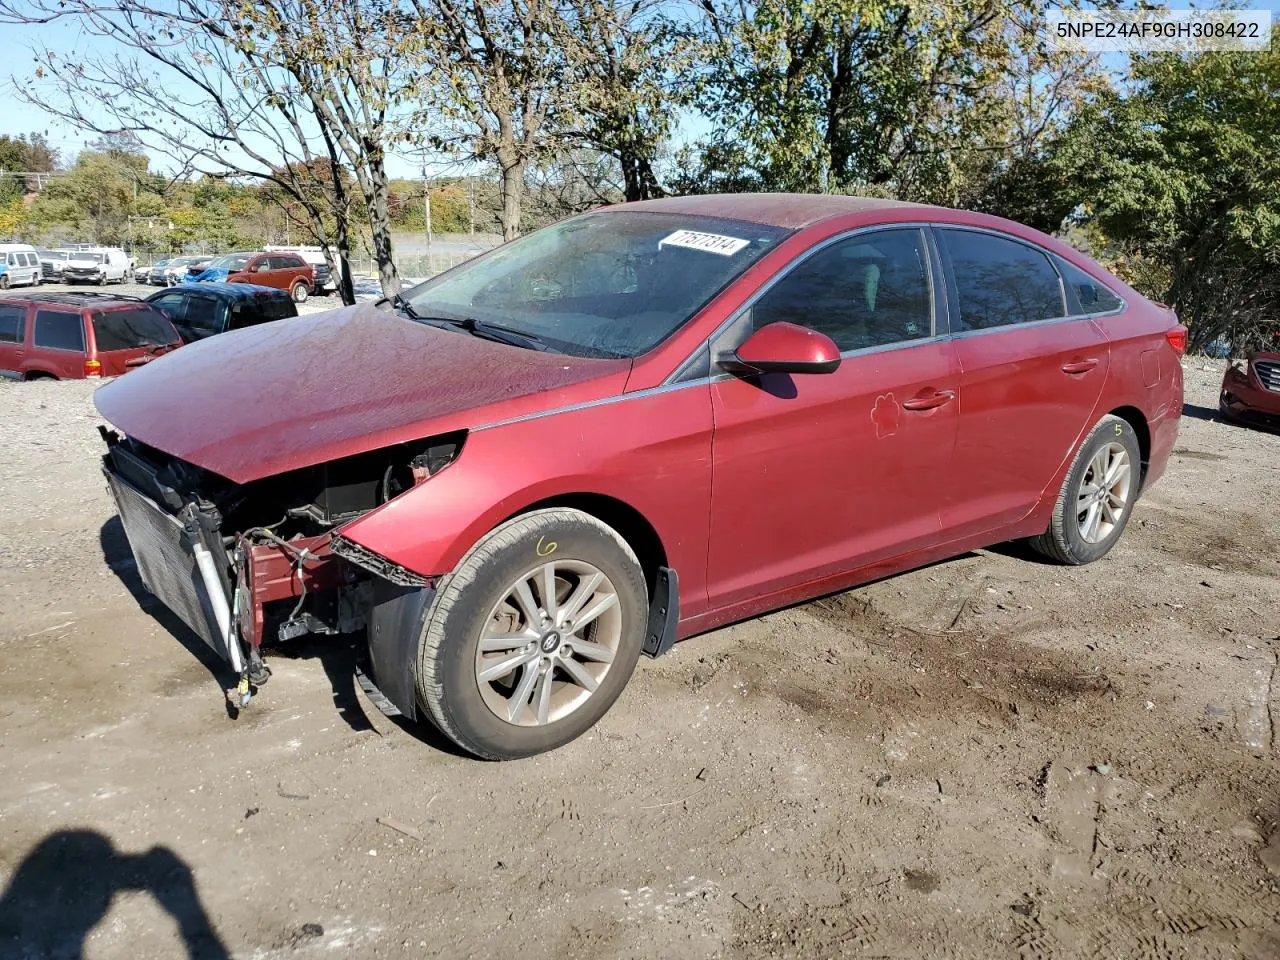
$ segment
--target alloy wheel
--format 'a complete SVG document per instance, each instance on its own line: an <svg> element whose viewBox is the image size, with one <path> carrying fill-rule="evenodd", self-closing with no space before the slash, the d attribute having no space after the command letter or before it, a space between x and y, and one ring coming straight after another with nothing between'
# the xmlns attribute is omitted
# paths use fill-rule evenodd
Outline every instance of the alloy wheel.
<svg viewBox="0 0 1280 960"><path fill-rule="evenodd" d="M1129 504L1132 481L1132 467L1128 451L1120 443L1111 442L1099 449L1091 459L1077 490L1076 515L1080 536L1086 543L1095 544L1106 540L1119 524Z"/></svg>
<svg viewBox="0 0 1280 960"><path fill-rule="evenodd" d="M582 707L602 683L618 652L622 634L622 612L615 586L601 570L586 561L564 559L537 565L510 584L487 618L478 641L475 662L476 681L485 704L499 719L521 726L540 726L560 720Z"/></svg>

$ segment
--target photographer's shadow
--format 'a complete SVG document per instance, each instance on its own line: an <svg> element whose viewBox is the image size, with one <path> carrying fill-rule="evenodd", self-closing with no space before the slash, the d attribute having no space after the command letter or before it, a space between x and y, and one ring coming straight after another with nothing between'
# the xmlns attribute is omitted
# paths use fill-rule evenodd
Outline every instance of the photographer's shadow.
<svg viewBox="0 0 1280 960"><path fill-rule="evenodd" d="M107 837L90 830L67 830L50 834L25 857L0 898L0 954L6 957L75 960L82 957L88 935L104 918L118 892L145 891L174 919L188 957L197 960L230 960L230 953L217 934L197 895L191 868L168 848L158 846L136 856L117 851Z"/></svg>

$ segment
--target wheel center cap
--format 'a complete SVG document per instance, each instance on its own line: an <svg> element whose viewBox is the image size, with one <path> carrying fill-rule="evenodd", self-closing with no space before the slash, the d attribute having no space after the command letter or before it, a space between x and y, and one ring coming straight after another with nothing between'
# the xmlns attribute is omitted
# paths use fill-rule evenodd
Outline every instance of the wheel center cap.
<svg viewBox="0 0 1280 960"><path fill-rule="evenodd" d="M553 652L560 646L562 638L559 632L553 630L544 635L540 642L540 647L543 652L548 654Z"/></svg>

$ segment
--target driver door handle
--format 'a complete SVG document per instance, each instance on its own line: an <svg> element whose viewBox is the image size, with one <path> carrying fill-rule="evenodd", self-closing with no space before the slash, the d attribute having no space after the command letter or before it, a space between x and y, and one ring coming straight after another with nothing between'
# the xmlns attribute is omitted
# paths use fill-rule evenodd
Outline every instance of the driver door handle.
<svg viewBox="0 0 1280 960"><path fill-rule="evenodd" d="M954 400L956 395L953 390L940 390L924 395L920 395L903 401L902 405L904 409L915 411L922 411L934 409L942 406Z"/></svg>

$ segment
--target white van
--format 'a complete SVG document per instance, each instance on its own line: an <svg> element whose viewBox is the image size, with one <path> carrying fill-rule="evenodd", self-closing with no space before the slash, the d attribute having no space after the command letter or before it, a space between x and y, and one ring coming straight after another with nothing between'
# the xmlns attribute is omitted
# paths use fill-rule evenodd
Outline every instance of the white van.
<svg viewBox="0 0 1280 960"><path fill-rule="evenodd" d="M11 286L26 285L38 285L41 280L42 270L39 255L33 246L25 244L5 243L0 245L0 289L7 289Z"/></svg>
<svg viewBox="0 0 1280 960"><path fill-rule="evenodd" d="M63 270L63 280L67 283L87 282L101 284L112 282L124 283L132 279L128 257L120 248L94 248L72 252Z"/></svg>

